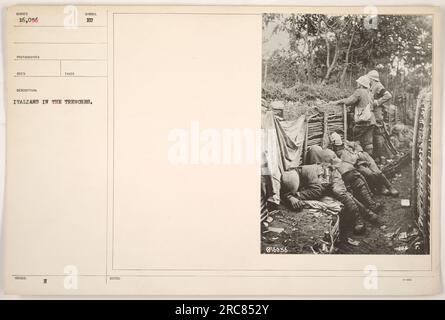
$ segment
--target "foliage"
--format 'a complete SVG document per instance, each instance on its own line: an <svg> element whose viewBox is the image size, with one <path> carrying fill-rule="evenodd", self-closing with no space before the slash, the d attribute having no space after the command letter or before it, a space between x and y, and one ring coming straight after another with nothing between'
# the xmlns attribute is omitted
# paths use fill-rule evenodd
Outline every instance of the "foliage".
<svg viewBox="0 0 445 320"><path fill-rule="evenodd" d="M280 83L285 87L291 87L300 83L317 84L334 84L338 87L355 87L355 79L372 69L377 69L381 73L383 82L395 88L403 87L408 90L418 90L406 86L418 85L418 81L422 79L423 85L427 85L431 78L432 44L432 18L427 16L395 15L379 15L375 29L366 16L356 15L335 16L315 14L304 14L300 15L292 14L264 14L263 19L263 29L272 29L272 35L280 33L288 35L288 46L275 50L263 60L263 72L264 82ZM264 38L262 46L267 46L270 39Z"/></svg>
<svg viewBox="0 0 445 320"><path fill-rule="evenodd" d="M309 84L300 83L290 88L285 88L283 85L275 83L270 83L263 87L262 97L267 100L281 100L306 103L309 104L316 104L322 102L326 102L340 99L351 94L353 90L348 88L339 88L335 85Z"/></svg>

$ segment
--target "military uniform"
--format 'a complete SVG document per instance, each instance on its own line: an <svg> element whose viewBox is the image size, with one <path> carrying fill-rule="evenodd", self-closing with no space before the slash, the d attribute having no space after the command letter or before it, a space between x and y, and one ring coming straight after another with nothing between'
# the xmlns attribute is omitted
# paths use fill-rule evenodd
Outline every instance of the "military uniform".
<svg viewBox="0 0 445 320"><path fill-rule="evenodd" d="M379 80L378 74L376 71L372 71L367 75L374 80L372 84L370 89L372 96L373 100L375 121L376 121L375 128L373 133L374 149L374 157L388 156L388 153L386 149L384 136L385 132L384 115L385 110L387 106L386 105L392 97L391 93L387 90Z"/></svg>
<svg viewBox="0 0 445 320"><path fill-rule="evenodd" d="M370 93L368 89L364 88L359 88L354 91L354 93L349 97L339 101L347 106L354 106L354 115L353 138L354 141L360 141L361 145L364 146L365 151L372 155L373 151L373 134L374 128L376 121L374 113L371 113L370 119L366 121L360 121L360 115L371 102L372 104Z"/></svg>
<svg viewBox="0 0 445 320"><path fill-rule="evenodd" d="M340 161L340 166L333 166L330 164L337 156L331 149L323 149L318 146L312 146L308 151L307 158L310 164L316 163L319 167L318 172L323 172L319 179L320 184L324 187L324 192L339 201L344 205L344 210L341 215L342 228L347 225L349 221L353 220L355 224L354 229L358 232L365 227L361 219L361 215L369 219L373 216L352 194L345 184L342 174L352 170L356 171L353 163Z"/></svg>
<svg viewBox="0 0 445 320"><path fill-rule="evenodd" d="M323 173L323 167L318 164L314 164L310 165L304 165L299 167L295 169L298 173L300 178L300 187L297 192L288 193L284 196L288 199L291 197L296 197L300 200L316 200L320 199L323 195L326 189L326 183L323 183L322 179Z"/></svg>
<svg viewBox="0 0 445 320"><path fill-rule="evenodd" d="M381 205L375 201L374 201L372 192L365 177L356 168L357 162L358 164L359 156L354 152L352 152L342 146L337 146L337 151L336 153L339 159L334 162L336 167L337 167L342 176L342 178L348 191L352 193L354 197L358 199L361 203L372 211L376 212L380 210Z"/></svg>

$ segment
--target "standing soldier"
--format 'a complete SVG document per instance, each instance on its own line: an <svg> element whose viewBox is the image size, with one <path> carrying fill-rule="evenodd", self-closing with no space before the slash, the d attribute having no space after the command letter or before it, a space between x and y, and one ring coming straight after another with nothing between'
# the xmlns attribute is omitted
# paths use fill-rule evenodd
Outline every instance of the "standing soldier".
<svg viewBox="0 0 445 320"><path fill-rule="evenodd" d="M384 112L384 108L387 108L386 104L392 97L391 93L387 90L380 81L379 74L376 70L372 70L366 75L370 80L370 90L372 94L375 120L376 120L376 123L373 135L374 135L373 142L374 140L374 158L380 160L380 157L387 155L385 149L386 151L384 133L385 135Z"/></svg>
<svg viewBox="0 0 445 320"><path fill-rule="evenodd" d="M351 96L346 98L335 101L330 101L329 104L345 104L346 106L350 106L354 108L354 115L353 138L354 142L359 140L364 150L372 156L373 154L373 134L375 123L376 123L374 114L372 111L372 107L373 103L372 94L370 90L370 79L366 76L362 76L356 80L357 84L357 88Z"/></svg>

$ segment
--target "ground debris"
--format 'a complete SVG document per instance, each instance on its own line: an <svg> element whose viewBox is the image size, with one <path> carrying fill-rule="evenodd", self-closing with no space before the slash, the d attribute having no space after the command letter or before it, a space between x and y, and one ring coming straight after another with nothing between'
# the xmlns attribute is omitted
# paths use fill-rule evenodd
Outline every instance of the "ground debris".
<svg viewBox="0 0 445 320"><path fill-rule="evenodd" d="M402 245L404 246L401 246L394 248L395 251L400 253L404 253L409 249L407 245Z"/></svg>
<svg viewBox="0 0 445 320"><path fill-rule="evenodd" d="M412 237L420 235L419 234L419 233L418 229L414 228L409 234L408 232L408 237Z"/></svg>
<svg viewBox="0 0 445 320"><path fill-rule="evenodd" d="M410 207L410 200L408 199L401 199L401 206L404 207Z"/></svg>
<svg viewBox="0 0 445 320"><path fill-rule="evenodd" d="M401 240L405 240L409 237L408 236L407 232L402 232L398 235L398 239Z"/></svg>
<svg viewBox="0 0 445 320"><path fill-rule="evenodd" d="M282 233L284 230L284 228L276 227L270 227L269 226L268 231L278 233Z"/></svg>
<svg viewBox="0 0 445 320"><path fill-rule="evenodd" d="M348 238L347 241L348 243L354 246L358 246L360 245L360 241L354 240L350 238Z"/></svg>
<svg viewBox="0 0 445 320"><path fill-rule="evenodd" d="M395 237L396 236L397 236L401 228L400 226L396 231L385 234L387 235L384 236L390 239L394 239Z"/></svg>

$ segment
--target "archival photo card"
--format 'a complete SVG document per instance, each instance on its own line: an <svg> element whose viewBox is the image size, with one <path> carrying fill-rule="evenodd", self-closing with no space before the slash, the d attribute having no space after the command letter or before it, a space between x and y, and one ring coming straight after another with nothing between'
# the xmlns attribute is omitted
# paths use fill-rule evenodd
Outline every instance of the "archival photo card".
<svg viewBox="0 0 445 320"><path fill-rule="evenodd" d="M276 254L352 254L421 255L430 253L431 152L432 64L432 15L345 15L264 13L263 19L262 72L262 127L264 131L261 186L261 234L262 252Z"/></svg>
<svg viewBox="0 0 445 320"><path fill-rule="evenodd" d="M7 295L142 295L249 296L292 295L430 295L440 291L441 61L440 11L433 7L322 7L200 6L57 6L12 6L6 10L5 54L6 168L4 218L4 282Z"/></svg>

